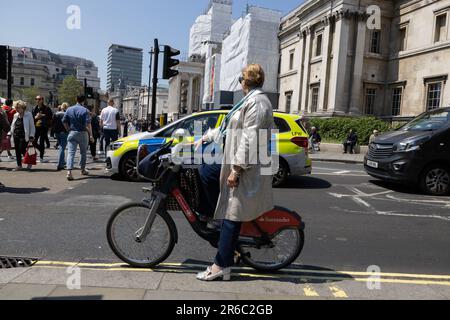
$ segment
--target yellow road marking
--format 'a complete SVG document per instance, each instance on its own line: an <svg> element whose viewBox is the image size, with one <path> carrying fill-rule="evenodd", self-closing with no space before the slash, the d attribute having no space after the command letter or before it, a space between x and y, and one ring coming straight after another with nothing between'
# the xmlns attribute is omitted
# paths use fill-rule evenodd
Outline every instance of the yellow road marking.
<svg viewBox="0 0 450 320"><path fill-rule="evenodd" d="M345 291L336 286L331 286L333 287L329 287L332 293L335 298L348 298L348 297Z"/></svg>
<svg viewBox="0 0 450 320"><path fill-rule="evenodd" d="M319 295L315 290L313 287L309 286L308 286L304 288L303 291L305 295L305 296L310 297L319 297Z"/></svg>
<svg viewBox="0 0 450 320"><path fill-rule="evenodd" d="M373 273L363 272L328 271L304 269L285 269L282 271L294 273L295 274L258 274L244 272L252 269L247 267L236 269L243 272L233 274L238 276L258 278L291 279L302 279L336 281L343 281L347 280L361 282L366 282L374 279L363 277L365 276L373 276ZM98 270L94 267L101 267L108 271L123 271L146 272L171 272L170 268L179 267L185 267L176 271L181 273L191 271L187 268L200 268L207 265L176 263L164 263L159 265L170 269L159 269L155 270L147 269L142 269L127 267L128 265L121 263L87 263L67 262L45 261L39 261L34 265L39 267L52 266L76 266L87 269ZM395 273L380 273L380 282L389 283L411 284L430 285L439 285L450 286L450 281L444 281L450 278L450 276L442 275L409 274ZM397 279L399 278L414 278L412 279ZM352 276L363 276L355 278ZM191 272L198 272L193 270Z"/></svg>

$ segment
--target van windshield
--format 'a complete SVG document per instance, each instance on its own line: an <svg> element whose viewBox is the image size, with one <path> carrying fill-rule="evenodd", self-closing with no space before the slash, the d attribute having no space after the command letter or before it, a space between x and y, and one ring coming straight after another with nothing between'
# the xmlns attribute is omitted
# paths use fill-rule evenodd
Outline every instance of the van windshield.
<svg viewBox="0 0 450 320"><path fill-rule="evenodd" d="M398 130L411 131L434 131L450 125L450 110L444 110L438 111L431 113L427 113L415 119Z"/></svg>

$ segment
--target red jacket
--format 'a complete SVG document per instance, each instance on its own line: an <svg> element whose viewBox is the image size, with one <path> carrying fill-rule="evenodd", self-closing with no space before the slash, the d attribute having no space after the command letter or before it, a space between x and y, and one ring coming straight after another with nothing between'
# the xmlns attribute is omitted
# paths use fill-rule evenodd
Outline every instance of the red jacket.
<svg viewBox="0 0 450 320"><path fill-rule="evenodd" d="M8 119L9 123L11 124L13 121L14 116L17 111L11 107L5 105L1 108L6 112Z"/></svg>

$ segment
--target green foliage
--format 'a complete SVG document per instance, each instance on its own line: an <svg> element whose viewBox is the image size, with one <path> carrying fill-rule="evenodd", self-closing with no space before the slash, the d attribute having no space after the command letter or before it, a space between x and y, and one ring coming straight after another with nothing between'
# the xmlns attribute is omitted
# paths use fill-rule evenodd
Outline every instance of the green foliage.
<svg viewBox="0 0 450 320"><path fill-rule="evenodd" d="M70 105L75 105L76 103L76 97L81 94L83 93L83 86L80 81L77 80L76 77L72 76L67 76L63 81L63 83L59 86L58 91L58 99L60 103L62 103L66 102Z"/></svg>
<svg viewBox="0 0 450 320"><path fill-rule="evenodd" d="M320 134L325 141L335 141L344 142L348 135L350 130L353 129L358 136L360 145L368 145L370 137L375 129L383 133L391 130L391 125L387 122L373 117L337 118L330 118L326 119L320 118L314 118L310 120L312 126L314 126L318 128Z"/></svg>
<svg viewBox="0 0 450 320"><path fill-rule="evenodd" d="M20 89L20 91L15 93L14 96L16 97L18 96L20 100L27 102L28 106L34 106L35 102L35 98L39 95L39 90L35 87L27 87L29 88Z"/></svg>

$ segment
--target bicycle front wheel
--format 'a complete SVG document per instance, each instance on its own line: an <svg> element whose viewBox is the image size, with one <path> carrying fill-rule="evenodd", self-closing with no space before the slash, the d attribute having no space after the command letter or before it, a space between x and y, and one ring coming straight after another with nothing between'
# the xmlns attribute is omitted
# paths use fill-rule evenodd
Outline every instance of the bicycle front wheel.
<svg viewBox="0 0 450 320"><path fill-rule="evenodd" d="M111 217L107 226L107 237L109 245L117 257L129 265L140 268L151 268L156 266L167 259L172 252L176 241L176 227L171 217L165 212L158 212L150 232L144 241L139 242L136 238L136 234L143 228L149 215L150 208L142 203L130 203L116 210Z"/></svg>

